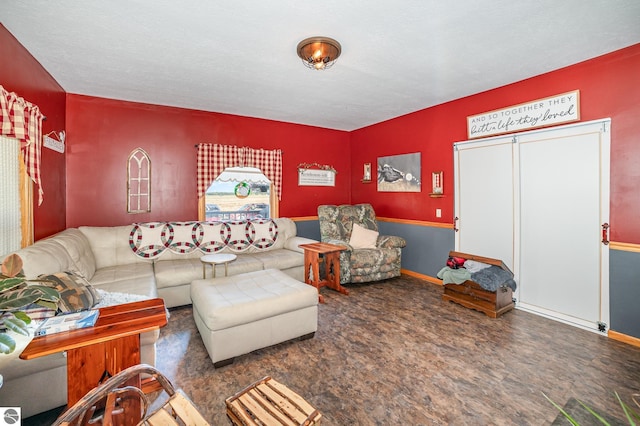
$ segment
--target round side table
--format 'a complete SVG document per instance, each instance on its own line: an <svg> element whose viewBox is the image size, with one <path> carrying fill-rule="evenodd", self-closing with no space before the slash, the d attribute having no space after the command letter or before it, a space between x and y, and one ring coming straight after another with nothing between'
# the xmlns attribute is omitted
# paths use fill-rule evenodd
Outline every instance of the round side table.
<svg viewBox="0 0 640 426"><path fill-rule="evenodd" d="M205 255L200 258L203 266L203 279L207 278L206 277L206 266L207 264L211 265L212 269L212 278L215 278L216 274L216 264L225 264L225 276L227 276L228 270L228 264L236 259L238 257L234 254L208 254L210 255Z"/></svg>

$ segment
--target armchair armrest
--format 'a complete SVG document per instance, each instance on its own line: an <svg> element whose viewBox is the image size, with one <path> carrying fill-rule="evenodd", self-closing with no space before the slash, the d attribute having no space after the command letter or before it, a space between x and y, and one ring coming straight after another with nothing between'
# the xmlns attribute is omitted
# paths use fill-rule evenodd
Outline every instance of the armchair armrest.
<svg viewBox="0 0 640 426"><path fill-rule="evenodd" d="M406 246L406 241L404 238L397 236L393 236L381 235L378 237L377 246L379 248L402 248Z"/></svg>
<svg viewBox="0 0 640 426"><path fill-rule="evenodd" d="M353 251L354 249L347 241L335 239L329 239L322 242L333 244L343 246L345 247L346 251Z"/></svg>
<svg viewBox="0 0 640 426"><path fill-rule="evenodd" d="M296 236L288 239L287 240L284 245L284 248L297 252L304 253L303 249L298 246L304 244L316 243L319 241L303 237Z"/></svg>

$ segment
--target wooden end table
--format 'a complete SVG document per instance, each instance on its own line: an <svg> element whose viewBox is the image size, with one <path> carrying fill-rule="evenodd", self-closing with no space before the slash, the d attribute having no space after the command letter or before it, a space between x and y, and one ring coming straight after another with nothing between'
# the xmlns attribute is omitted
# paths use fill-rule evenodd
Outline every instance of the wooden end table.
<svg viewBox="0 0 640 426"><path fill-rule="evenodd" d="M304 249L305 282L317 288L319 295L319 302L324 304L324 298L320 293L320 288L326 286L343 294L348 295L349 291L340 285L340 264L339 253L347 248L343 246L321 242L319 243L302 244L298 246ZM320 258L323 258L325 269L325 279L320 279L319 268Z"/></svg>
<svg viewBox="0 0 640 426"><path fill-rule="evenodd" d="M165 304L162 298L153 299L99 308L100 313L96 324L91 327L35 337L21 353L20 358L27 360L65 351L67 352L67 406L71 407L87 393L107 377L113 376L126 368L140 363L140 333L155 330L167 324ZM156 383L147 383L148 390L152 392ZM131 385L141 387L139 376ZM145 382L141 388L145 391Z"/></svg>

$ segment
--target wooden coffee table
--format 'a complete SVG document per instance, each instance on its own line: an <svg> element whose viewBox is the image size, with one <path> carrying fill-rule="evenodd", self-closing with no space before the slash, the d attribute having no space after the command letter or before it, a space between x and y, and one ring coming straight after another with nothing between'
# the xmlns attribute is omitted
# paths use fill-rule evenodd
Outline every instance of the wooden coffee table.
<svg viewBox="0 0 640 426"><path fill-rule="evenodd" d="M304 249L305 283L312 285L318 289L320 303L324 303L324 298L320 293L320 288L326 286L343 294L348 295L349 291L340 285L340 264L339 253L347 248L343 246L322 242L298 245ZM325 268L325 278L321 280L319 272L319 267L321 256L323 260Z"/></svg>

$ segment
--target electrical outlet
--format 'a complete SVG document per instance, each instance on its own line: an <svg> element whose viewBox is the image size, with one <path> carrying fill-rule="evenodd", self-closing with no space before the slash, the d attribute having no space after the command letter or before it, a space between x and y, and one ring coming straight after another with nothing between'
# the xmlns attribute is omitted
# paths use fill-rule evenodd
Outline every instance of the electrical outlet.
<svg viewBox="0 0 640 426"><path fill-rule="evenodd" d="M439 209L436 209L435 213L437 218L441 218L442 214L441 209L437 208Z"/></svg>

